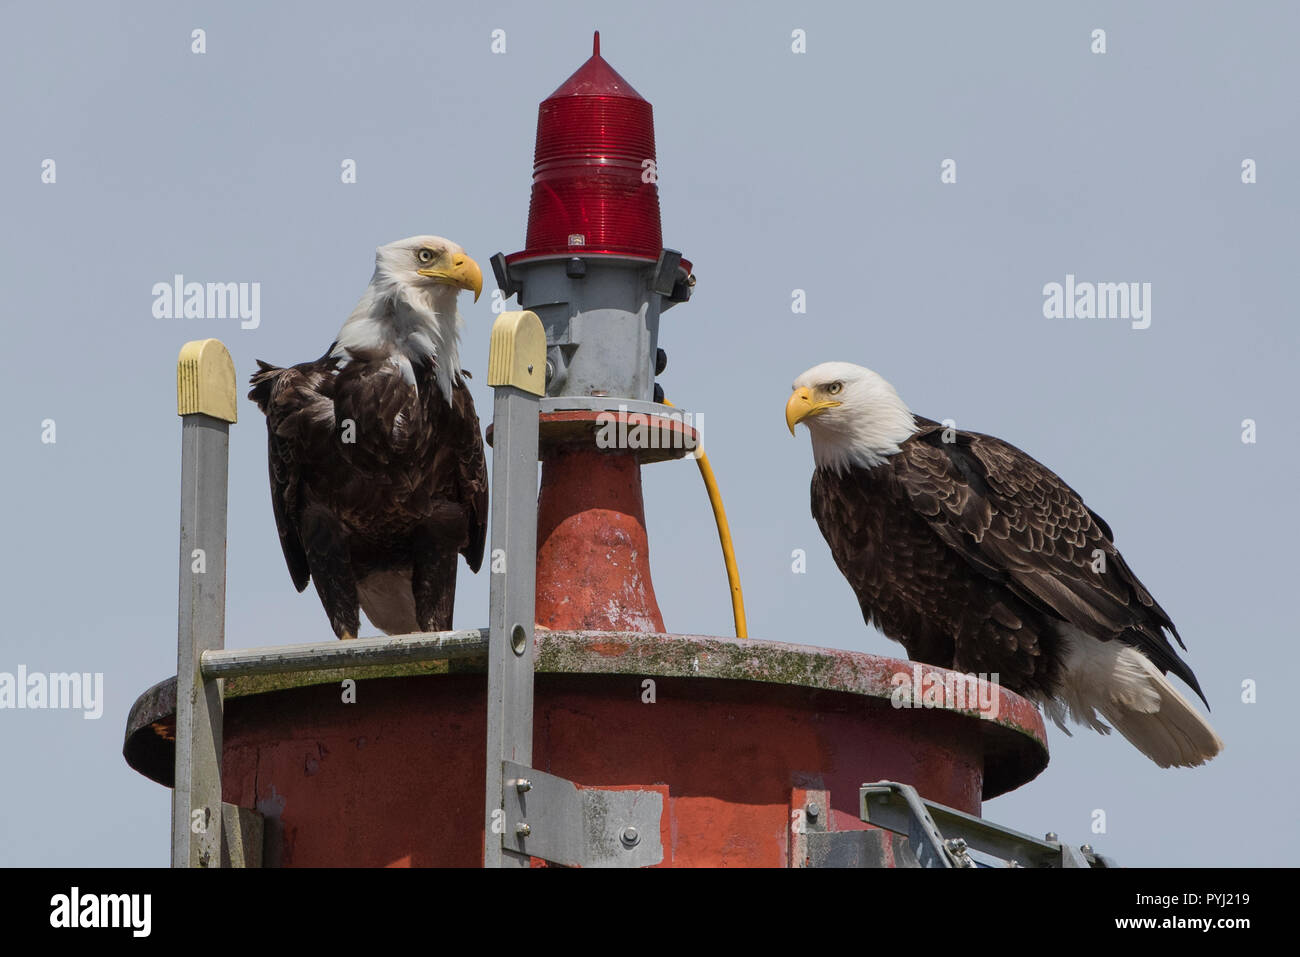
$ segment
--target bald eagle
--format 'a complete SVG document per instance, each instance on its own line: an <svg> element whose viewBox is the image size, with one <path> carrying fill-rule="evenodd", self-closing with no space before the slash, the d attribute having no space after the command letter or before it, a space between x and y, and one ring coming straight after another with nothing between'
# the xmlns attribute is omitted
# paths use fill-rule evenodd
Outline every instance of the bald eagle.
<svg viewBox="0 0 1300 957"><path fill-rule="evenodd" d="M436 236L417 236L379 247L370 285L322 358L283 369L259 361L249 396L266 415L272 505L285 559L298 592L312 580L337 637L356 638L361 607L375 626L390 634L451 629L458 553L476 573L483 557L487 517L487 473L478 419L459 364L458 347L462 322L455 304L459 290L472 290L476 301L483 285L480 267L456 244Z"/></svg>
<svg viewBox="0 0 1300 957"><path fill-rule="evenodd" d="M911 660L968 673L998 674L1001 685L1036 700L1063 731L1066 717L1106 734L1107 722L1160 767L1201 765L1222 750L1222 740L1164 675L1172 672L1205 700L1195 676L1166 638L1167 631L1185 648L1171 620L1130 569L1115 546L1111 529L1063 480L1021 450L994 437L952 429L913 414L888 382L869 369L839 361L815 366L796 379L785 412L790 432L801 421L809 428L816 467L811 484L812 512L839 568L856 594L865 620L904 645Z"/></svg>

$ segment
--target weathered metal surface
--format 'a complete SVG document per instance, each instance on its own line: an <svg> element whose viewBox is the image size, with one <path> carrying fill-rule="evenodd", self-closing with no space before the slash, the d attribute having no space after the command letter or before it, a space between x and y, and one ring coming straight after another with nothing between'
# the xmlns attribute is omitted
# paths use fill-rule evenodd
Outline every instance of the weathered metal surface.
<svg viewBox="0 0 1300 957"><path fill-rule="evenodd" d="M832 832L818 832L807 834L807 857L800 866L820 868L915 868L919 866L905 837L886 830L868 829L864 830Z"/></svg>
<svg viewBox="0 0 1300 957"><path fill-rule="evenodd" d="M892 705L897 688L895 675L913 673L914 663L863 653L752 639L664 634L554 632L544 635L538 650L538 671L631 673L726 678L851 692L885 700ZM993 702L979 726L986 731L985 797L995 796L1030 780L1046 765L1046 732L1040 712L1032 702L1002 688L995 688ZM909 713L936 709L976 715L978 710L960 707L947 688L938 688L935 709L901 709ZM941 675L954 673L926 666L926 671Z"/></svg>
<svg viewBox="0 0 1300 957"><path fill-rule="evenodd" d="M171 862L173 867L220 867L222 858L223 832L221 817L222 693L220 681L205 681L200 671L200 655L223 647L224 640L226 572L226 531L229 422L197 411L182 414L182 467L179 566L180 572L177 659L178 688L176 696L179 706L173 731L175 743L171 827ZM205 407L210 407L219 388L198 379L201 368L197 365L189 379L192 404L200 405L199 396L207 395ZM187 352L193 343L182 350L180 368L184 372ZM178 372L178 382L185 387L188 378ZM178 408L187 409L187 401L178 401ZM223 346L219 352L229 361Z"/></svg>
<svg viewBox="0 0 1300 957"><path fill-rule="evenodd" d="M538 394L505 384L495 386L494 414L498 443L493 456L489 615L490 637L486 709L486 753L484 801L484 864L491 867L529 867L529 858L504 841L493 828L503 809L501 786L502 761L531 765L534 727L533 646L535 565L537 529ZM527 368L540 368L543 362L544 339L538 330L532 354L521 359ZM539 321L530 315L530 325Z"/></svg>
<svg viewBox="0 0 1300 957"><path fill-rule="evenodd" d="M683 413L658 404L602 397L598 400L546 399L555 409L540 415L539 436L542 459L542 475L538 511L536 623L553 630L663 631L664 625L651 578L640 469L645 463L683 457L698 447L699 433L682 418ZM620 411L617 403L636 407ZM591 408L561 408L576 404ZM488 438L495 442L495 427Z"/></svg>
<svg viewBox="0 0 1300 957"><path fill-rule="evenodd" d="M603 397L564 397L543 399L539 427L542 447L570 446L598 450L606 454L627 454L634 451L641 465L683 458L695 450L703 440L695 424L695 414L662 403L614 399ZM489 425L486 431L486 441L490 447L495 443L495 426Z"/></svg>
<svg viewBox="0 0 1300 957"><path fill-rule="evenodd" d="M340 641L336 638L328 641L245 650L207 651L201 657L203 675L209 678L228 678L319 670L323 671L381 665L482 656L488 649L488 629L473 629Z"/></svg>
<svg viewBox="0 0 1300 957"><path fill-rule="evenodd" d="M664 805L663 796L654 790L579 788L569 781L507 760L503 765L504 817L502 844L521 855L537 857L558 865L574 867L640 867L657 865L664 859L661 834Z"/></svg>
<svg viewBox="0 0 1300 957"><path fill-rule="evenodd" d="M664 798L663 866L790 866L792 787L822 791L824 825L835 833L861 828L858 788L864 780L904 780L932 801L976 815L992 774L1013 787L1034 777L1047 761L1041 719L1026 720L1014 695L1001 691L1000 714L992 720L942 708L911 711L890 706L891 674L909 663L860 654L753 640L664 635L550 633L537 635L532 767L587 787L657 791ZM445 664L402 664L358 669L354 704L345 700L339 672L264 675L226 681L225 801L264 812L270 835L266 861L285 865L477 865L484 859L485 658L452 663L467 673L447 673ZM164 780L173 751L167 735L174 703L174 680L152 688L133 707L127 731L127 761L156 780Z"/></svg>
<svg viewBox="0 0 1300 957"><path fill-rule="evenodd" d="M264 818L258 811L222 802L222 825L224 832L224 845L222 849L222 867L245 868L261 868L263 864Z"/></svg>
<svg viewBox="0 0 1300 957"><path fill-rule="evenodd" d="M792 868L847 867L889 868L918 866L906 838L835 812L832 793L823 787L820 776L813 776L803 785L797 785L791 790L790 809L790 854L788 866Z"/></svg>
<svg viewBox="0 0 1300 957"><path fill-rule="evenodd" d="M651 579L640 470L636 453L610 454L596 450L559 447L543 452L542 481L538 506L536 587L536 624L551 629L660 632L665 628Z"/></svg>
<svg viewBox="0 0 1300 957"><path fill-rule="evenodd" d="M650 416L674 418L673 412L678 414L675 418L685 418L685 410L674 406L670 407L658 402L618 398L614 398L607 395L564 395L541 398L540 408L543 417L556 413L577 411L598 413L605 412L615 413L622 412Z"/></svg>
<svg viewBox="0 0 1300 957"><path fill-rule="evenodd" d="M758 640L686 635L548 632L535 637L536 669L539 674L588 676L595 687L631 688L638 695L645 678L673 677L735 681L766 686L750 691L762 698L774 687L841 693L849 698L877 699L886 711L903 716L923 716L930 711L891 709L892 675L912 666L907 662L861 653ZM984 754L982 792L985 800L1032 780L1047 764L1046 732L1040 715L1030 702L1002 689L996 719L969 719ZM124 755L129 765L159 783L171 786L176 679L170 678L143 692L130 711L125 732ZM338 685L344 678L367 679L446 676L448 663L435 661L331 671L230 678L224 682L227 703L315 685ZM847 818L857 821L856 789L868 775L854 771L850 783L854 799ZM457 663L460 669L481 673L486 667L482 658Z"/></svg>
<svg viewBox="0 0 1300 957"><path fill-rule="evenodd" d="M861 820L907 835L909 847L921 868L946 869L975 866L964 853L956 853L945 843L945 834L941 832L930 813L931 806L924 803L914 788L892 782L885 781L872 785L864 785L860 790Z"/></svg>
<svg viewBox="0 0 1300 957"><path fill-rule="evenodd" d="M809 866L809 855L808 834L827 832L833 819L829 792L823 787L820 777L814 777L810 781L796 785L791 791L789 815L789 854L787 867L798 868Z"/></svg>
<svg viewBox="0 0 1300 957"><path fill-rule="evenodd" d="M701 435L694 425L694 414L658 403L615 400L603 397L597 400L551 399L543 401L554 407L543 411L539 421L541 444L546 449L561 446L594 449L610 454L635 453L641 465L683 458L700 446ZM583 405L589 408L567 408L571 405Z"/></svg>
<svg viewBox="0 0 1300 957"><path fill-rule="evenodd" d="M1060 848L1061 853L1059 866L1065 869L1087 869L1092 866L1080 850L1072 846L1063 844Z"/></svg>

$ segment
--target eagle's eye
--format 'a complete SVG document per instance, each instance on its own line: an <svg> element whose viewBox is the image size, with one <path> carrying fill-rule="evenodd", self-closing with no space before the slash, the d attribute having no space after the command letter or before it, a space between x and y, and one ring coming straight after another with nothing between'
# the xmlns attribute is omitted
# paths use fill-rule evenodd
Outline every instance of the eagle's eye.
<svg viewBox="0 0 1300 957"><path fill-rule="evenodd" d="M843 390L843 383L839 381L833 381L826 388L827 393L831 395L837 395Z"/></svg>
<svg viewBox="0 0 1300 957"><path fill-rule="evenodd" d="M433 252L427 248L423 248L419 250L418 255L419 260L423 263L429 263L434 257Z"/></svg>

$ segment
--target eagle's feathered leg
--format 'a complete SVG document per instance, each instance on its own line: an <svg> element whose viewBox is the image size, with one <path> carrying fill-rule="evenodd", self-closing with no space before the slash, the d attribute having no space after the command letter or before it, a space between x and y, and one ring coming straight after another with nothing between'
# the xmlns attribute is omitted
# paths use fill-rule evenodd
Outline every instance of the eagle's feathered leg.
<svg viewBox="0 0 1300 957"><path fill-rule="evenodd" d="M356 639L359 629L359 599L346 534L332 515L322 507L309 507L303 511L300 522L301 536L311 572L311 577L337 637L341 639Z"/></svg>
<svg viewBox="0 0 1300 957"><path fill-rule="evenodd" d="M412 586L417 621L421 631L428 632L449 630L452 624L455 593L456 551L432 544L418 545L414 551Z"/></svg>

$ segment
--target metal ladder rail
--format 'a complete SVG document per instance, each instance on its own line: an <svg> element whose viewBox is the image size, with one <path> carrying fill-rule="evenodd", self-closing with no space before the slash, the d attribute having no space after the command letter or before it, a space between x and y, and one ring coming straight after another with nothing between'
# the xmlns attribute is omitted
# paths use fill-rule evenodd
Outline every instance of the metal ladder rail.
<svg viewBox="0 0 1300 957"><path fill-rule="evenodd" d="M494 323L490 346L488 383L494 390L489 622L487 748L484 833L484 867L528 867L534 857L565 866L632 867L656 864L664 858L659 828L665 811L659 793L581 787L568 780L532 768L534 677L534 631L538 496L538 441L540 401L545 392L546 334L540 319L532 311L503 312Z"/></svg>

